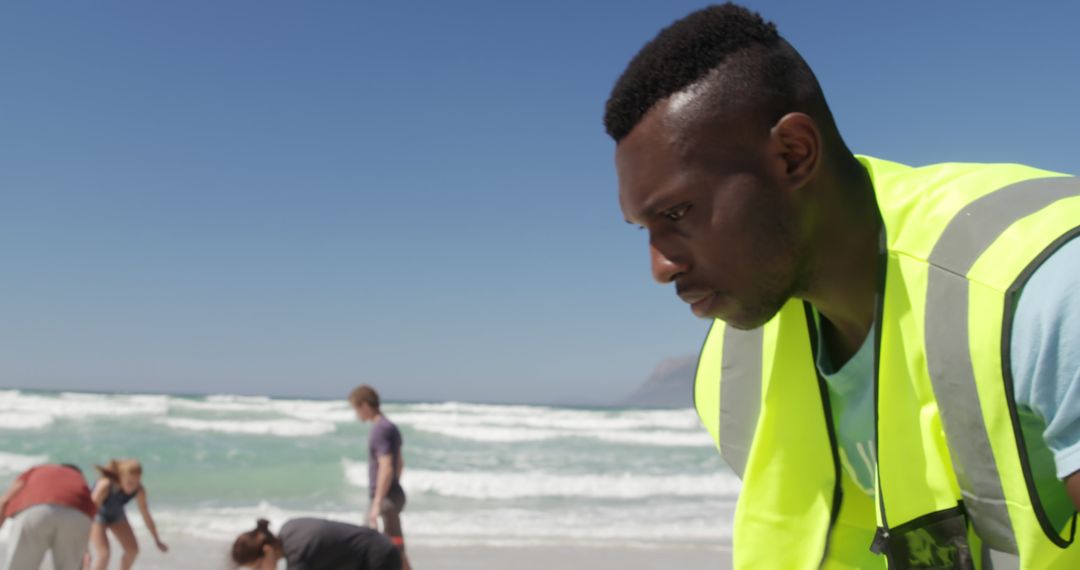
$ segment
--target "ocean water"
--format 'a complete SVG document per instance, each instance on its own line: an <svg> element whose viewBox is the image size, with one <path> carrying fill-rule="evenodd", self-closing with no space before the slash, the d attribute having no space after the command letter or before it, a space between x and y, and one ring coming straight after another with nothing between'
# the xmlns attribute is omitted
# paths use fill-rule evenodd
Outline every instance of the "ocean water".
<svg viewBox="0 0 1080 570"><path fill-rule="evenodd" d="M738 481L717 455L693 410L595 410L529 406L436 403L384 405L384 412L403 431L406 467L403 482L409 501L402 519L409 542L436 545L542 545L546 544L653 545L680 543L719 545L728 543ZM163 535L230 540L237 533L252 528L256 517L267 517L277 526L290 517L308 515L362 523L367 505L367 424L360 424L346 402L221 395L201 397L9 391L0 391L0 484L6 485L22 470L43 461L76 463L89 474L93 465L114 457L137 457L144 463L144 481L153 514ZM132 506L128 517L137 528L142 521Z"/></svg>

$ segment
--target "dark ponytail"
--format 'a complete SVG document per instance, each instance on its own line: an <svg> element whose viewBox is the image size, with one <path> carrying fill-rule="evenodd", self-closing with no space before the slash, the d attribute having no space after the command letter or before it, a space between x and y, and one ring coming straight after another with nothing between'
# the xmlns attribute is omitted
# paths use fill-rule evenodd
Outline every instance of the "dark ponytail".
<svg viewBox="0 0 1080 570"><path fill-rule="evenodd" d="M257 561L265 555L265 546L269 545L280 550L280 540L273 535L269 529L271 523L265 519L258 519L256 528L238 536L233 544L232 553L233 562L238 565L246 565Z"/></svg>

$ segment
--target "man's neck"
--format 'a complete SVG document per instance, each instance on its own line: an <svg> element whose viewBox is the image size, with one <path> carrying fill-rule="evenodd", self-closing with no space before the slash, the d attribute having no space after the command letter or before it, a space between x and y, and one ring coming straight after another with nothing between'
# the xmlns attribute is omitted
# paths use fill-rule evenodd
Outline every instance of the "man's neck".
<svg viewBox="0 0 1080 570"><path fill-rule="evenodd" d="M873 324L879 277L879 240L882 224L871 179L858 161L852 158L850 163L822 181L818 205L816 231L811 236L809 278L803 298L809 301L828 322L821 329L831 361L839 367L854 355L867 336Z"/></svg>

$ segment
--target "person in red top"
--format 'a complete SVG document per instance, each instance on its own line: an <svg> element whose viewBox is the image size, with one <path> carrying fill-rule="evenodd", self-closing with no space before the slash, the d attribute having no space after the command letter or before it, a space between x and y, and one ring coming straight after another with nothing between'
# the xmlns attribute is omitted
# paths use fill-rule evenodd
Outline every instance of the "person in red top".
<svg viewBox="0 0 1080 570"><path fill-rule="evenodd" d="M78 467L69 464L61 465L48 464L34 467L21 474L0 498L0 527L9 517L14 519L5 568L12 570L39 569L46 552L51 551L56 570L80 570L87 547L92 522L97 510L85 479Z"/></svg>

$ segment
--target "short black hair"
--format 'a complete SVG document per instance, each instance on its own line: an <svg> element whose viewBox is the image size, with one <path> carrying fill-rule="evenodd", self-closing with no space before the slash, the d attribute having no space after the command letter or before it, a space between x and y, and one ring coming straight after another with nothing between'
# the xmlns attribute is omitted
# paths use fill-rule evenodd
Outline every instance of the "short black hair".
<svg viewBox="0 0 1080 570"><path fill-rule="evenodd" d="M668 26L638 52L617 81L606 104L604 122L607 133L617 142L625 138L657 103L699 82L723 65L725 101L752 103L777 121L784 113L795 111L806 112L819 121L823 119L822 112L831 120L821 89L805 61L779 34L774 23L766 21L758 13L729 2L696 11Z"/></svg>

